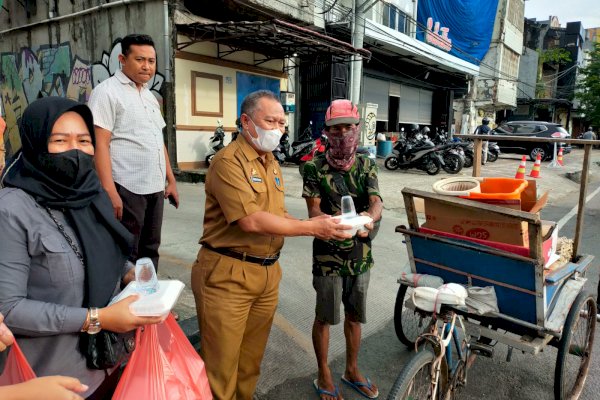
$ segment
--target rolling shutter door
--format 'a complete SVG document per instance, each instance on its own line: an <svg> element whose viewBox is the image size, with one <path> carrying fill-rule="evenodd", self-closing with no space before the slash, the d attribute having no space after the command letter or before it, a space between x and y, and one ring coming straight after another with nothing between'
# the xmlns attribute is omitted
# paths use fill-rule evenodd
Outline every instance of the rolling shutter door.
<svg viewBox="0 0 600 400"><path fill-rule="evenodd" d="M401 92L400 105L399 122L404 124L413 123L417 123L423 125L430 125L431 123L432 104L433 98L433 92L428 90L418 88L406 85L402 85Z"/></svg>
<svg viewBox="0 0 600 400"><path fill-rule="evenodd" d="M388 121L388 104L389 82L364 76L363 97L363 103L373 103L378 104L377 113L377 121Z"/></svg>

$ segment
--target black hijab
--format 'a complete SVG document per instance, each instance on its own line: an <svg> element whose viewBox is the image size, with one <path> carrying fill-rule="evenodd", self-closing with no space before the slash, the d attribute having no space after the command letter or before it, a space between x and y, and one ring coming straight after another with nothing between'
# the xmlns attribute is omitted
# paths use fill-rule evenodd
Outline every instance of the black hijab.
<svg viewBox="0 0 600 400"><path fill-rule="evenodd" d="M58 118L69 110L77 113L84 119L95 145L93 117L89 108L85 105L72 100L58 97L46 97L33 102L25 110L19 127L22 146L20 153L14 157L12 165L7 165L3 182L4 186L19 188L31 195L40 206L63 210L67 219L78 237L85 263L86 281L84 307L103 307L107 305L121 277L121 273L132 245L133 237L115 217L110 199L102 187L92 162L76 162L87 155L71 150L73 154L77 154L74 165L76 180L64 180L56 170L57 164L51 164L51 157L58 155L48 153L48 142L53 127Z"/></svg>

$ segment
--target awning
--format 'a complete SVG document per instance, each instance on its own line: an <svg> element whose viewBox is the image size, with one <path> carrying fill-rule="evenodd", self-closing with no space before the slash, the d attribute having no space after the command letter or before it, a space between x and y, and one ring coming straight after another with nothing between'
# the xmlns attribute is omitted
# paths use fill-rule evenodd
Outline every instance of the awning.
<svg viewBox="0 0 600 400"><path fill-rule="evenodd" d="M202 42L213 42L226 45L234 51L241 50L248 50L267 56L262 62L272 59L281 59L289 57L310 57L320 54L328 54L346 58L358 54L368 61L371 56L370 50L362 49L357 49L348 43L295 24L276 19L268 21L243 21L217 22L204 19L200 21L194 19L194 23L186 14L185 18L176 18L176 22L179 32L185 34L189 39L177 44L177 49L181 50L195 43Z"/></svg>
<svg viewBox="0 0 600 400"><path fill-rule="evenodd" d="M412 58L422 64L450 72L457 72L475 76L479 75L479 66L477 66L409 36L396 31L380 24L379 25L367 19L365 33L365 42L371 42L375 40L378 46L382 47L390 52Z"/></svg>

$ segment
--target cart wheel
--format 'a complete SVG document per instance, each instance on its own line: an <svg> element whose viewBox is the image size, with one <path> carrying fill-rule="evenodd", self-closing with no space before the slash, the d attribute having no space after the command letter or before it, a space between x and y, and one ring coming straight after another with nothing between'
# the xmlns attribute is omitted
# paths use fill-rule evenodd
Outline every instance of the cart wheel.
<svg viewBox="0 0 600 400"><path fill-rule="evenodd" d="M596 303L592 295L586 292L580 292L570 308L563 330L563 334L558 345L558 353L555 371L554 390L556 400L567 399L577 399L581 393L588 373L593 345L596 322Z"/></svg>
<svg viewBox="0 0 600 400"><path fill-rule="evenodd" d="M410 297L414 288L401 284L398 290L394 311L394 325L396 334L401 343L410 348L414 348L415 341L419 335L429 328L432 320L430 313L405 307L405 300Z"/></svg>

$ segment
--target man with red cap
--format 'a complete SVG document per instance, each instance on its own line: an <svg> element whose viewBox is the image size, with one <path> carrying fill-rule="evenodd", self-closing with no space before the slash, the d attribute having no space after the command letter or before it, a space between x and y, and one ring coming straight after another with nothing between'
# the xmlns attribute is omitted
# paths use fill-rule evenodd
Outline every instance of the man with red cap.
<svg viewBox="0 0 600 400"><path fill-rule="evenodd" d="M356 152L359 142L359 127L360 117L356 106L348 100L334 100L327 110L325 118L325 132L329 141L329 146L325 153L317 156L305 165L303 196L307 203L309 217L341 214L341 196L350 195L354 201L356 213L370 216L375 222L365 225L365 231L359 231L355 237L342 241L313 239L313 286L316 292L316 311L312 334L319 372L313 384L321 400L342 399L338 386L335 384L327 362L330 326L340 323L340 302L344 305L344 329L347 353L345 370L341 381L367 398L378 398L377 386L360 373L357 365L361 338L361 324L366 322L366 297L373 260L371 249L371 241L375 233L374 226L378 226L383 206L378 186L376 163L367 156Z"/></svg>

